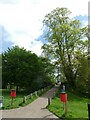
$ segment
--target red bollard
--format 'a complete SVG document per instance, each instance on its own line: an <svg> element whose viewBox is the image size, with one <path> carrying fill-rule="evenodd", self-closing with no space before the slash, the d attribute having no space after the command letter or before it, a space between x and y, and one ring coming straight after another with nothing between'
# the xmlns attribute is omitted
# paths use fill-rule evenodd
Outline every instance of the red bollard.
<svg viewBox="0 0 90 120"><path fill-rule="evenodd" d="M67 115L67 93L61 93L60 95L60 99L64 104L65 115L66 113Z"/></svg>
<svg viewBox="0 0 90 120"><path fill-rule="evenodd" d="M10 96L12 97L16 97L16 90L11 90Z"/></svg>
<svg viewBox="0 0 90 120"><path fill-rule="evenodd" d="M60 96L61 101L63 102L67 102L67 94L65 93L61 93Z"/></svg>
<svg viewBox="0 0 90 120"><path fill-rule="evenodd" d="M16 96L16 90L11 90L10 97L11 95L12 100L11 101L11 105L13 105L13 98L17 97Z"/></svg>

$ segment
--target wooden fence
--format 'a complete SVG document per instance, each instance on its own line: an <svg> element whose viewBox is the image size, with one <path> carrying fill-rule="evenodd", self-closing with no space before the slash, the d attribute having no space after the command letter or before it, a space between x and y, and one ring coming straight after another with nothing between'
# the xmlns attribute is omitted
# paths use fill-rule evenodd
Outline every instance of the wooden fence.
<svg viewBox="0 0 90 120"><path fill-rule="evenodd" d="M45 92L51 88L53 86L49 86L44 88L43 88L39 90L29 94L29 95L23 97L23 103L25 103L28 99L32 99L33 96L37 96L36 97L40 96Z"/></svg>

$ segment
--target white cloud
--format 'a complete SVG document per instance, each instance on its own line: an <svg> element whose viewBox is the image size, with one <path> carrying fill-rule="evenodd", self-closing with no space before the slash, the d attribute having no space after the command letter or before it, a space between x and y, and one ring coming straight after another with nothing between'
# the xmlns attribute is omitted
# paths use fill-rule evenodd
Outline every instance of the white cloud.
<svg viewBox="0 0 90 120"><path fill-rule="evenodd" d="M38 55L41 55L42 51L41 46L44 44L40 41L35 41L35 39L32 43L30 50L31 50Z"/></svg>
<svg viewBox="0 0 90 120"><path fill-rule="evenodd" d="M72 16L81 15L88 15L88 2L89 0L78 1L76 0L18 0L17 4L1 4L0 2L0 24L5 26L6 30L10 32L12 39L12 43L13 41L15 45L23 46L28 49L33 51L38 54L41 53L41 49L42 43L41 41L36 41L36 38L42 34L42 20L43 20L45 15L57 7L65 7L69 8L72 12ZM33 42L34 44L31 43ZM5 0L4 1L5 3Z"/></svg>
<svg viewBox="0 0 90 120"><path fill-rule="evenodd" d="M44 44L40 41L36 41L33 37L32 39L32 36L30 36L27 34L22 33L24 34L20 33L22 34L19 33L17 36L17 33L13 35L14 46L15 45L19 45L20 47L24 47L24 48L33 52L37 54L37 55L41 55L42 49L41 51L41 46Z"/></svg>

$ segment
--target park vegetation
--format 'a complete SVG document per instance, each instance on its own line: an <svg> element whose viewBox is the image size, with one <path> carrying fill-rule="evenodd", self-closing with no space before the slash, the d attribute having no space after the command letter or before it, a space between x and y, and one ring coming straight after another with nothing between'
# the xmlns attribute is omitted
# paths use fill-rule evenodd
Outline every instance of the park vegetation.
<svg viewBox="0 0 90 120"><path fill-rule="evenodd" d="M13 48L9 49L3 53L2 54L2 79L2 88L5 89L9 88L10 89L16 89L17 93L20 90L24 90L28 92L28 93L33 92L50 85L52 84L52 80L51 80L53 76L52 74L53 72L53 66L49 61L49 60L43 57L39 57L34 53L30 52L32 51L27 51L27 50L23 48L19 48L18 46L14 46Z"/></svg>
<svg viewBox="0 0 90 120"><path fill-rule="evenodd" d="M88 27L83 27L83 26L79 20L72 18L70 18L71 12L66 8L56 8L45 16L44 21L43 19L44 28L47 29L47 34L45 34L45 39L48 41L42 46L43 52L43 53L48 59L52 61L53 59L53 65L54 65L58 75L57 75L59 80L66 82L68 87L78 91L84 94L90 95L90 68L89 53L88 49L90 44L88 40Z"/></svg>
<svg viewBox="0 0 90 120"><path fill-rule="evenodd" d="M48 105L48 109L57 116L59 116L57 117L63 120L67 120L76 119L76 120L83 119L81 120L86 119L88 119L88 112L87 107L88 99L84 97L84 95L79 94L81 93L76 94L75 90L74 92L68 91L67 92L68 97L67 106L67 114L65 114L64 103L62 103L59 96L60 96L60 89L56 94L50 105L49 107Z"/></svg>
<svg viewBox="0 0 90 120"><path fill-rule="evenodd" d="M79 20L70 18L70 16L71 12L66 8L57 8L52 11L46 15L43 21L44 27L46 30L45 36L46 42L42 47L43 51L43 56L45 57L39 56L39 57L34 53L23 48L19 48L18 46L14 46L14 47L10 49L10 48L6 51L2 53L2 82L2 88L5 88L4 89L8 87L11 89L15 87L17 91L21 89L28 90L26 91L32 92L45 87L53 83L54 78L55 80L55 75L57 74L57 78L56 79L60 79L62 81L66 82L68 88L72 88L84 94L89 95L90 95L90 66L89 51L88 49L90 44L87 37L88 35L88 27L83 27L83 26Z"/></svg>

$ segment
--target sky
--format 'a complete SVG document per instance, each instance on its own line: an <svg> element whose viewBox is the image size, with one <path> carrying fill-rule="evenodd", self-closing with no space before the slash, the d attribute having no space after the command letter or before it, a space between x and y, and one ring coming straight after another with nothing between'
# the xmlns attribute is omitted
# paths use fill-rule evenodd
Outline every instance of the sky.
<svg viewBox="0 0 90 120"><path fill-rule="evenodd" d="M89 0L0 0L0 52L3 51L7 50L8 47L11 47L17 45L20 47L24 47L24 48L33 52L37 54L37 55L41 55L42 49L41 51L41 47L45 41L44 42L43 34L45 34L43 30L43 25L42 21L43 21L45 15L49 13L54 9L57 7L66 7L72 12L71 16L73 19L73 17L80 20L84 26L88 24L88 4Z"/></svg>

